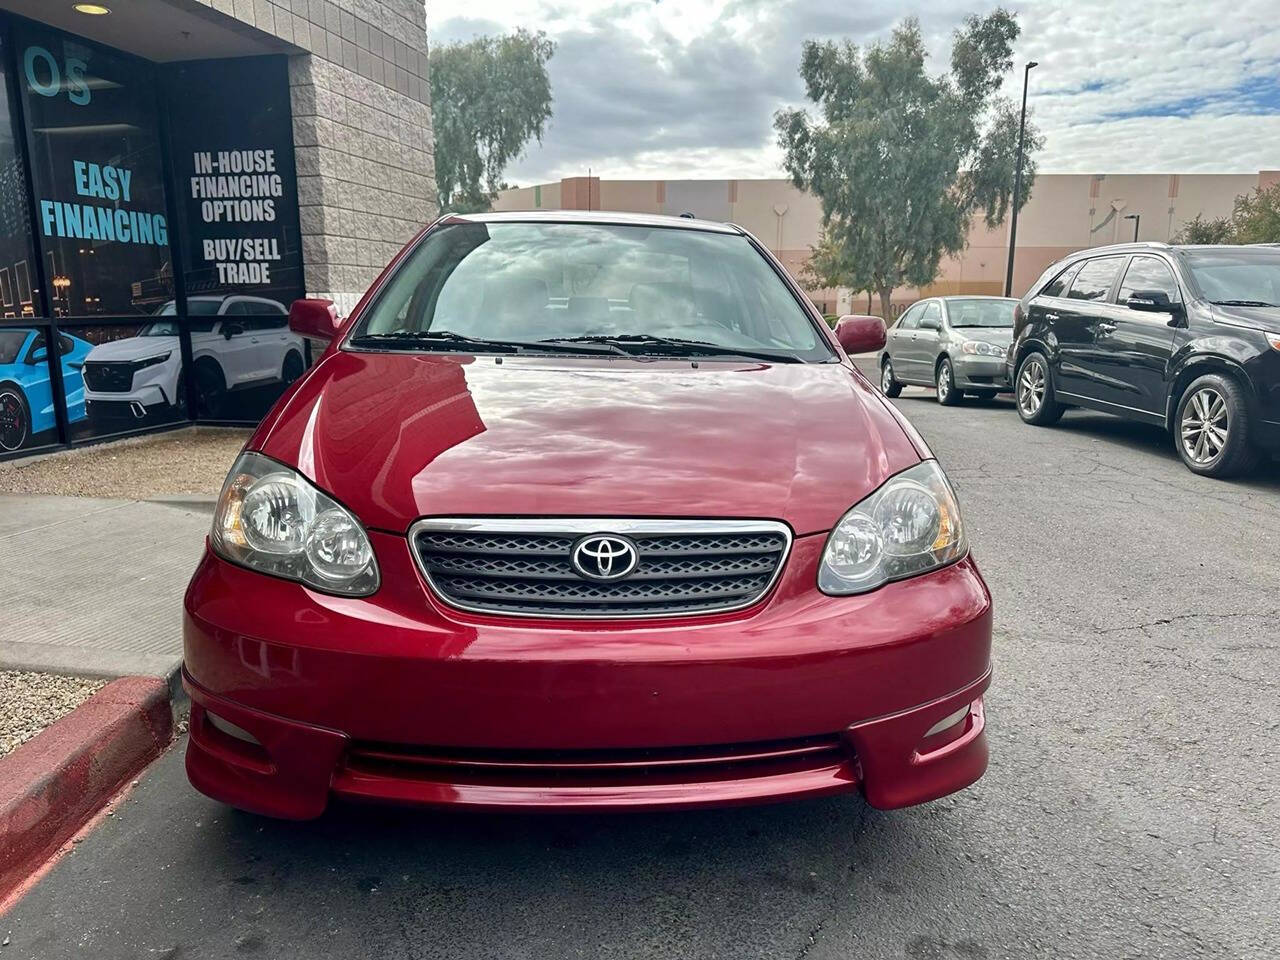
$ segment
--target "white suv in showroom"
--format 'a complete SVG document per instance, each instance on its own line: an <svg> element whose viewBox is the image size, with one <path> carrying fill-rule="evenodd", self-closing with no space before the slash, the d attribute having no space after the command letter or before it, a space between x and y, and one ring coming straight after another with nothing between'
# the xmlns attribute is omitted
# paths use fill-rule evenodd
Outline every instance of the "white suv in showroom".
<svg viewBox="0 0 1280 960"><path fill-rule="evenodd" d="M249 296L196 296L188 298L188 315L197 392L204 415L218 417L228 392L275 383L291 384L305 370L304 340L287 329L287 309L279 301ZM88 353L83 370L87 413L93 417L121 416L137 419L154 416L186 416L186 392L183 378L176 303L170 300L156 311L156 318L141 328L135 336L99 344Z"/></svg>

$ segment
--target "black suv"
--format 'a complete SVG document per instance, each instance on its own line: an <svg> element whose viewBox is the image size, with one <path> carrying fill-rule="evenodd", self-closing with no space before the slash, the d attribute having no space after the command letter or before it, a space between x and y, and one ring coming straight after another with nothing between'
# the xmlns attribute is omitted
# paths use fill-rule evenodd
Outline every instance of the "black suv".
<svg viewBox="0 0 1280 960"><path fill-rule="evenodd" d="M1006 359L1021 419L1036 426L1055 423L1067 406L1080 406L1161 425L1172 431L1179 454L1192 472L1222 478L1252 469L1262 453L1280 450L1280 246L1175 246L1159 243L1136 243L1094 248L1073 254L1049 267L1015 309L1014 338Z"/></svg>

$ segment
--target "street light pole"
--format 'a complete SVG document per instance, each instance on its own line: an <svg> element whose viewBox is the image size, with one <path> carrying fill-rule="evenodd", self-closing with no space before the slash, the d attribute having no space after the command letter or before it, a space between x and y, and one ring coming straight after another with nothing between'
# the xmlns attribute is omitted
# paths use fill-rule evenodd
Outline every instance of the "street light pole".
<svg viewBox="0 0 1280 960"><path fill-rule="evenodd" d="M1005 297L1011 296L1012 289L1018 213L1021 189L1021 170L1023 158L1028 83L1030 70L1039 64L1035 61L1030 61L1024 67L1024 80L1018 141L1017 145L1010 231L1009 251L1004 292Z"/></svg>
<svg viewBox="0 0 1280 960"><path fill-rule="evenodd" d="M1134 229L1133 242L1137 243L1139 236L1140 214L1130 214L1123 217L1126 220L1134 220Z"/></svg>

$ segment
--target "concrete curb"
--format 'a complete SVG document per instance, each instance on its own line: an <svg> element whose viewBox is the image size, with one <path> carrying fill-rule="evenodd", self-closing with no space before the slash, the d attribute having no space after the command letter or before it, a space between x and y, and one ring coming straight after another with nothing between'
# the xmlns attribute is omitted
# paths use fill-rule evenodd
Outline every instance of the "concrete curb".
<svg viewBox="0 0 1280 960"><path fill-rule="evenodd" d="M90 699L0 761L0 903L7 901L12 893L105 805L110 799L171 743L174 730L169 683L162 677L125 677L109 683Z"/></svg>

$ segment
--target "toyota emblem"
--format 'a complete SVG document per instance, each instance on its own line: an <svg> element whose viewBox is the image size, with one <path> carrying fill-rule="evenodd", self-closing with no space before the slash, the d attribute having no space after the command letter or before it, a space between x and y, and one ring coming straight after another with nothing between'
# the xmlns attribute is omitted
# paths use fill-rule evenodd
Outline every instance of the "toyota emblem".
<svg viewBox="0 0 1280 960"><path fill-rule="evenodd" d="M631 573L639 562L638 549L632 541L620 536L608 534L598 534L581 538L572 549L571 560L574 569L585 578L598 581L608 581L620 579Z"/></svg>

